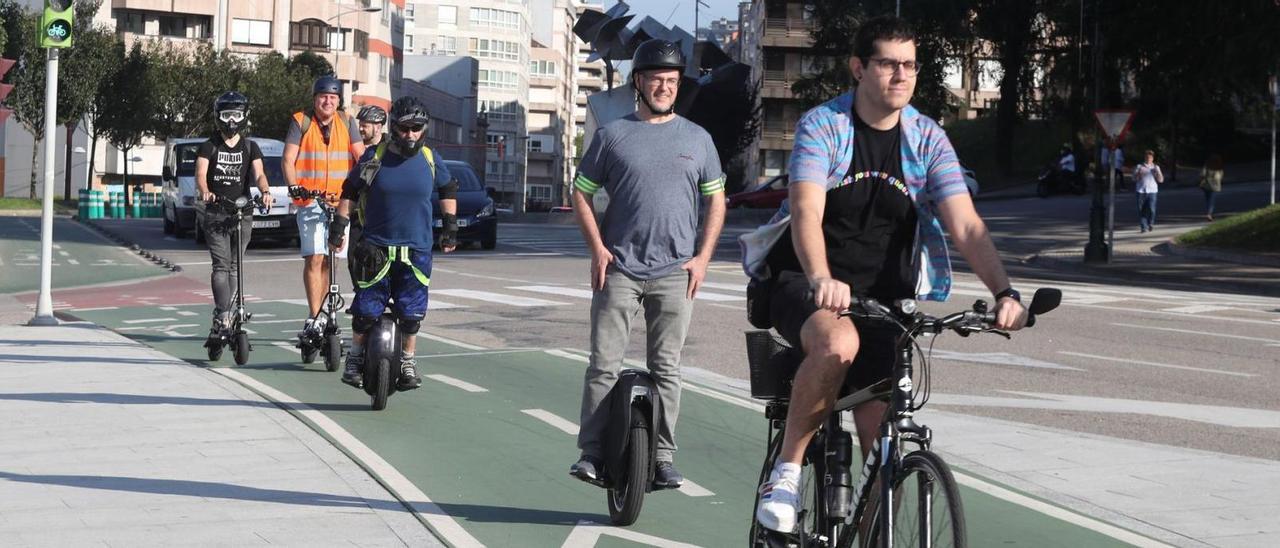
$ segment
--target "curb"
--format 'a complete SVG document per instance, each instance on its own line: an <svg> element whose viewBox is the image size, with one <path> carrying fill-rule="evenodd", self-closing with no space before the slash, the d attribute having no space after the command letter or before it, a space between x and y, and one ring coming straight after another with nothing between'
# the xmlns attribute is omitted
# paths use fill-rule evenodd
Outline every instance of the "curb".
<svg viewBox="0 0 1280 548"><path fill-rule="evenodd" d="M151 252L143 248L137 244L117 234L113 231L89 219L82 219L78 216L72 216L71 219L98 232L105 237L123 247L130 249L160 267L165 268L172 272L182 272L182 267L157 254Z"/></svg>
<svg viewBox="0 0 1280 548"><path fill-rule="evenodd" d="M1215 248L1203 248L1177 244L1172 239L1155 247L1154 250L1162 254L1198 259L1203 259L1255 266L1272 267L1280 268L1280 255L1256 255L1241 253Z"/></svg>
<svg viewBox="0 0 1280 548"><path fill-rule="evenodd" d="M1214 281L1190 279L1176 275L1153 275L1131 271L1130 269L1108 266L1104 263L1084 263L1082 254L1054 253L1047 251L1035 253L1021 257L1018 262L1025 266L1064 270L1082 274L1107 276L1112 278L1139 285L1158 281L1200 291L1217 289L1255 295L1280 297L1280 287L1273 283L1255 283L1228 281ZM1159 257L1172 255L1161 249L1168 244L1159 244L1150 252L1118 252L1116 256L1148 256Z"/></svg>

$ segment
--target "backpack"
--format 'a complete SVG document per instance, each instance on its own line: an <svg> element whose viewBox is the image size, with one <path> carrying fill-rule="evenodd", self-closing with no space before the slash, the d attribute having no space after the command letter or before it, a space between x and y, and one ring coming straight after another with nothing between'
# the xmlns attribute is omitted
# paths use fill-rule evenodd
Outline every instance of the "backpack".
<svg viewBox="0 0 1280 548"><path fill-rule="evenodd" d="M355 215L357 221L362 227L364 224L364 213L367 202L368 188L372 186L374 180L381 166L381 160L387 147L387 141L383 140L376 148L373 158L361 166L359 177L364 184L364 188L360 193L357 203ZM434 174L434 154L429 147L423 145L421 151L428 165L429 170Z"/></svg>

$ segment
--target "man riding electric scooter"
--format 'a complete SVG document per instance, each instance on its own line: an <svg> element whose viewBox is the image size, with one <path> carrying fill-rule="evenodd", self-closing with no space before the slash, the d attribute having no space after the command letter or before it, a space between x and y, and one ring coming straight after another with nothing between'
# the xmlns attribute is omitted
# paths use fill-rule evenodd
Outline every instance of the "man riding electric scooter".
<svg viewBox="0 0 1280 548"><path fill-rule="evenodd" d="M345 245L343 235L354 211L364 228L360 241L353 242L350 254L358 278L355 296L351 308L354 336L342 378L342 382L359 387L362 383L366 336L391 301L401 336L400 373L396 383L396 390L411 390L421 385L414 359L416 335L427 310L433 246L432 191L438 189L443 219L440 246L445 253L454 251L457 244L456 194L458 186L446 168L424 144L429 113L414 97L402 97L393 104L389 117L390 140L366 151L344 184L338 212L329 231L329 244L340 249Z"/></svg>

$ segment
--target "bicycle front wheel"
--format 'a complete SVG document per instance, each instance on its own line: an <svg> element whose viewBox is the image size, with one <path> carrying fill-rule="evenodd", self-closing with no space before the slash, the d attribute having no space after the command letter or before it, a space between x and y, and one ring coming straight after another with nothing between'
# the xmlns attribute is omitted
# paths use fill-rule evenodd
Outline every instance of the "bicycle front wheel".
<svg viewBox="0 0 1280 548"><path fill-rule="evenodd" d="M883 501L878 500L871 509L872 523L867 540L861 546L892 548L898 547L963 548L967 543L963 511L958 487L947 464L937 455L925 449L907 454L894 479L892 533L887 539L880 518Z"/></svg>

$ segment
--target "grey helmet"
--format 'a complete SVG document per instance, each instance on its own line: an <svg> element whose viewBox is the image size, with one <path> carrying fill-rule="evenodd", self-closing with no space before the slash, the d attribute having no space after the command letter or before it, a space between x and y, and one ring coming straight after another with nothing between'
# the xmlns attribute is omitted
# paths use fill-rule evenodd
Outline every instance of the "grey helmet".
<svg viewBox="0 0 1280 548"><path fill-rule="evenodd" d="M412 140L408 138L407 133L402 131L402 126L425 125L429 122L430 118L426 108L414 96L405 96L395 100L389 113L390 135L404 157L410 157L419 152L425 141L426 137L425 130L420 138Z"/></svg>

